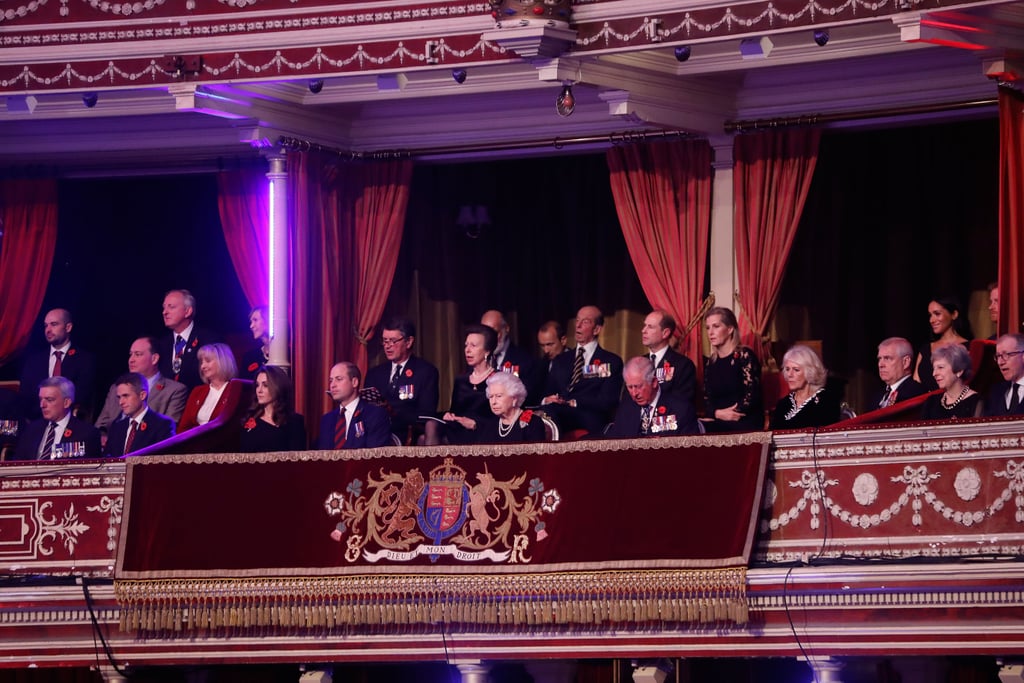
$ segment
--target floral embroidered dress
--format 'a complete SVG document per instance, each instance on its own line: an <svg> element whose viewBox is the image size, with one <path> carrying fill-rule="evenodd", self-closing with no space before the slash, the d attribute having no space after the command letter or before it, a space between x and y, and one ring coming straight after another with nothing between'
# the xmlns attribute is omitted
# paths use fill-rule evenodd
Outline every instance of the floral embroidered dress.
<svg viewBox="0 0 1024 683"><path fill-rule="evenodd" d="M715 411L737 405L737 411L746 415L741 420L733 422L715 419L704 423L707 432L750 431L759 431L763 429L764 417L761 389L761 367L758 359L752 350L746 347L738 347L733 353L725 357L720 357L716 354L706 358L704 364L704 410L707 417L713 419Z"/></svg>

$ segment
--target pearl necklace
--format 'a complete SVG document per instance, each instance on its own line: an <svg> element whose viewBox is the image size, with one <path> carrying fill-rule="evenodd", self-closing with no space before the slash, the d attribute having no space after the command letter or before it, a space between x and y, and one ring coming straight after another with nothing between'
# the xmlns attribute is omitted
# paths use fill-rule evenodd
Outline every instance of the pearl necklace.
<svg viewBox="0 0 1024 683"><path fill-rule="evenodd" d="M519 417L522 413L522 410L519 410L518 413L509 425L506 427L500 419L498 423L498 429L499 437L504 438L508 436L511 432L515 425Z"/></svg>
<svg viewBox="0 0 1024 683"><path fill-rule="evenodd" d="M940 403L943 408L947 410L951 410L959 404L966 396L970 390L968 386L965 385L957 398L952 402L948 404L946 396L944 392L940 399Z"/></svg>

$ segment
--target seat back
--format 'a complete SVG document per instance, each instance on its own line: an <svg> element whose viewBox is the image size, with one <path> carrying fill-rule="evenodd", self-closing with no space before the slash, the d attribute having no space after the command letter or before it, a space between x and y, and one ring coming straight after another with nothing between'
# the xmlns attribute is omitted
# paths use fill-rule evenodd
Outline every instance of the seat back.
<svg viewBox="0 0 1024 683"><path fill-rule="evenodd" d="M983 397L987 397L992 387L1004 379L1003 378L995 358L995 341L976 339L969 342L969 351L973 373L973 376L968 385Z"/></svg>
<svg viewBox="0 0 1024 683"><path fill-rule="evenodd" d="M560 437L559 430L557 425L552 418L544 414L541 418L545 428L545 441L559 441Z"/></svg>

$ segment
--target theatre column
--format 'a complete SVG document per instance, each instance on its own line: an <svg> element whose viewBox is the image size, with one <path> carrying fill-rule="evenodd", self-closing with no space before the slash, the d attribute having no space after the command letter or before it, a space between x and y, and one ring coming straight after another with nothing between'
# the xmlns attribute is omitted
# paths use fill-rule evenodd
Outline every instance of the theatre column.
<svg viewBox="0 0 1024 683"><path fill-rule="evenodd" d="M710 137L710 141L714 153L713 168L712 205L709 271L710 287L716 298L715 305L734 309L734 294L736 286L734 230L733 155L733 137L724 135Z"/></svg>
<svg viewBox="0 0 1024 683"><path fill-rule="evenodd" d="M288 178L285 153L276 152L268 155L269 170L267 174L269 189L269 211L268 300L270 315L271 342L269 352L269 364L281 367L288 371L290 366L288 316L289 305L290 255L290 231L288 223Z"/></svg>
<svg viewBox="0 0 1024 683"><path fill-rule="evenodd" d="M454 663L456 666L461 676L461 683L489 683L489 679L490 665L477 660Z"/></svg>

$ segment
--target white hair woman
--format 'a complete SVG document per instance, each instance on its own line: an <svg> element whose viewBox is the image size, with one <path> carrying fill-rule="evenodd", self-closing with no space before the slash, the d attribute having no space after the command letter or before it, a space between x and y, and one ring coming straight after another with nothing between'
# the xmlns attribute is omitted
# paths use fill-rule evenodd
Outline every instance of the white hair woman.
<svg viewBox="0 0 1024 683"><path fill-rule="evenodd" d="M840 397L826 388L827 372L818 354L808 346L796 345L788 350L783 358L782 374L790 389L789 395L778 403L772 415L771 429L800 429L820 427L837 422L840 417Z"/></svg>
<svg viewBox="0 0 1024 683"><path fill-rule="evenodd" d="M542 419L531 410L524 410L522 406L527 394L526 385L513 373L497 372L488 377L486 381L486 393L494 418L482 421L477 430L477 443L506 443L539 442L545 440L545 432Z"/></svg>
<svg viewBox="0 0 1024 683"><path fill-rule="evenodd" d="M194 388L187 399L186 406L177 428L178 433L206 423L215 418L227 409L232 410L241 399L241 384L230 381L237 377L237 367L232 350L225 344L218 343L201 346L198 350L199 374L204 384Z"/></svg>

